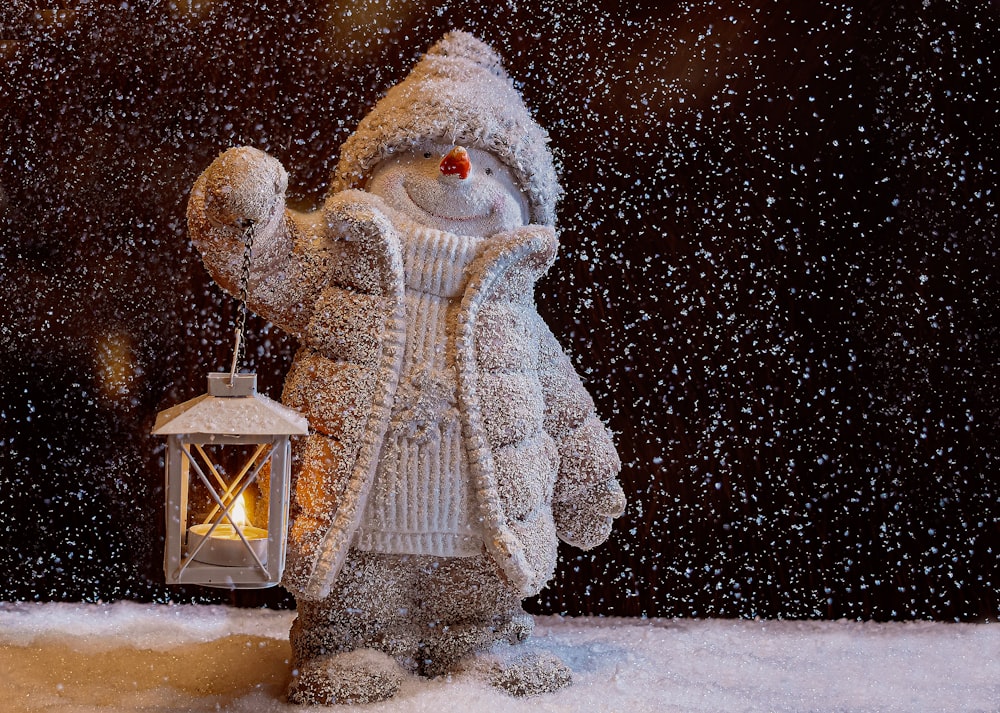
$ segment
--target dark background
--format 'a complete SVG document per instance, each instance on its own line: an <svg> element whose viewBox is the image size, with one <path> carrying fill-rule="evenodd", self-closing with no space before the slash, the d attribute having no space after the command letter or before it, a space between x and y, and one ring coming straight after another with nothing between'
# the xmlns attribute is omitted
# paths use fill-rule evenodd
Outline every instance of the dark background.
<svg viewBox="0 0 1000 713"><path fill-rule="evenodd" d="M205 372L227 369L234 304L209 279L185 234L184 209L190 185L220 150L250 143L278 157L291 173L292 197L303 208L320 202L341 143L382 92L403 78L425 49L451 27L470 30L497 48L541 124L550 131L567 193L560 207L562 256L538 290L539 309L575 360L617 438L630 505L608 544L588 554L564 547L557 579L529 607L532 611L615 615L979 620L998 616L998 301L996 173L998 98L994 49L997 3L905 2L629 2L620 10L589 2L292 2L224 1L30 3L14 0L0 16L0 600L135 600L290 605L282 590L240 593L162 584L162 443L148 435L157 411L203 392ZM248 366L258 372L263 391L277 399L295 343L267 322L250 318Z"/></svg>

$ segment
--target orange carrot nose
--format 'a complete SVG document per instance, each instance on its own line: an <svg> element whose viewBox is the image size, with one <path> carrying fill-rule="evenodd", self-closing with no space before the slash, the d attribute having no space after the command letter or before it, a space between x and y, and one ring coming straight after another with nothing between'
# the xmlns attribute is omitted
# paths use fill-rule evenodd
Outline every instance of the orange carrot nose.
<svg viewBox="0 0 1000 713"><path fill-rule="evenodd" d="M462 179L468 178L471 168L471 164L469 155L466 149L460 146L455 146L441 161L439 167L441 172L447 176L457 176Z"/></svg>

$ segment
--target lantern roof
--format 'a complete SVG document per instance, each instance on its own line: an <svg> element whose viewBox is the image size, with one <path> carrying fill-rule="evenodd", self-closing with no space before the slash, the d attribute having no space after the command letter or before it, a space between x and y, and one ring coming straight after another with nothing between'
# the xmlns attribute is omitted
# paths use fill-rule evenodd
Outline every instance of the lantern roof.
<svg viewBox="0 0 1000 713"><path fill-rule="evenodd" d="M208 393L159 412L152 433L156 435L199 434L246 435L304 435L308 433L308 421L297 412L256 392L256 374L237 374L232 380L229 373L209 373L208 378Z"/></svg>

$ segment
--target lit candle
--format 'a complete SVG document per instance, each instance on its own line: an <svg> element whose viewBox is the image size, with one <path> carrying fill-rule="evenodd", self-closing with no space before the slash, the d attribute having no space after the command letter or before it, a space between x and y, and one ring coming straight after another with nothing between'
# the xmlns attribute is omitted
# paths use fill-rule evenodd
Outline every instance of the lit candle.
<svg viewBox="0 0 1000 713"><path fill-rule="evenodd" d="M253 566L256 562L234 526L228 520L216 526L208 540L194 556L195 560L206 564L242 567ZM264 529L250 525L246 513L246 509L241 496L236 502L230 513L232 520L238 527L261 563L266 566L268 531ZM203 523L189 527L187 539L188 553L195 552L212 528L212 523Z"/></svg>

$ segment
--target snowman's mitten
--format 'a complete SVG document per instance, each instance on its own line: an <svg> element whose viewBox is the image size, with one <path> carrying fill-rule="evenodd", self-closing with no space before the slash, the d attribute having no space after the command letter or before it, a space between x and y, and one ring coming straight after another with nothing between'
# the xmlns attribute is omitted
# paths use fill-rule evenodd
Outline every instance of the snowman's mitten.
<svg viewBox="0 0 1000 713"><path fill-rule="evenodd" d="M553 502L553 510L558 536L566 543L587 550L604 542L609 536L614 519L620 516L625 510L626 500L623 490L615 478L588 486L576 492L570 500Z"/></svg>
<svg viewBox="0 0 1000 713"><path fill-rule="evenodd" d="M216 158L200 178L203 188L205 216L214 227L223 227L241 231L252 223L260 228L270 226L283 213L288 177L286 171L276 159L255 148L244 146L229 149Z"/></svg>

